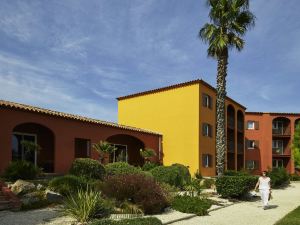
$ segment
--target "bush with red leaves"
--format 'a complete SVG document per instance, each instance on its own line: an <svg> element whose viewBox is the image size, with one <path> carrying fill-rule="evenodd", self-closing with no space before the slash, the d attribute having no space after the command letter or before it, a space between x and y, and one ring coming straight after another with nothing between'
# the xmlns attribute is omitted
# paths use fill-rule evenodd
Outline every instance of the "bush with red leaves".
<svg viewBox="0 0 300 225"><path fill-rule="evenodd" d="M107 177L101 188L104 195L111 198L114 198L118 201L129 201L141 207L145 214L153 214L162 212L169 204L167 200L167 193L165 193L156 181L151 177L146 176L141 174L124 174L122 175L118 175Z"/></svg>

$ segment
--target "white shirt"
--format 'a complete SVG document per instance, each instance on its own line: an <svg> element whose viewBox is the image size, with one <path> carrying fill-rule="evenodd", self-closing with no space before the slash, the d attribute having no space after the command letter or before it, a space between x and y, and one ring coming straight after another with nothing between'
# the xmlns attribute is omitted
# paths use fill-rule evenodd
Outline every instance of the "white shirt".
<svg viewBox="0 0 300 225"><path fill-rule="evenodd" d="M261 177L259 179L259 189L262 190L269 190L270 188L269 184L270 180L270 178L268 177L265 178Z"/></svg>

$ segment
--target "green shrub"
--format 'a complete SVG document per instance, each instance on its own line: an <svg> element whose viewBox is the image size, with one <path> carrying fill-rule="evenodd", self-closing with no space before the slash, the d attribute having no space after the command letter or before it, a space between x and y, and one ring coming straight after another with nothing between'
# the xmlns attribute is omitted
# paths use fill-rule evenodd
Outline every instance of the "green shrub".
<svg viewBox="0 0 300 225"><path fill-rule="evenodd" d="M96 160L95 160L88 158L77 158L72 164L70 171L70 174L77 176L81 176L85 177L89 179L103 179L105 174L105 169L103 165L99 162Z"/></svg>
<svg viewBox="0 0 300 225"><path fill-rule="evenodd" d="M154 179L141 174L122 174L108 177L103 184L101 189L102 189L103 194L110 198L113 198L120 202L129 201L134 204L139 205L144 212L144 213L149 214L160 213L164 208L168 206L166 194Z"/></svg>
<svg viewBox="0 0 300 225"><path fill-rule="evenodd" d="M271 186L276 188L286 184L289 183L289 176L287 172L284 168L273 168L273 170L268 172L268 176L270 177L271 181Z"/></svg>
<svg viewBox="0 0 300 225"><path fill-rule="evenodd" d="M202 190L202 188L200 184L200 180L198 179L192 179L190 183L185 186L184 185L184 190L188 192L189 194L187 195L192 196L199 196Z"/></svg>
<svg viewBox="0 0 300 225"><path fill-rule="evenodd" d="M114 175L127 174L138 174L143 172L140 168L133 166L125 162L117 162L113 163L110 163L105 166L105 169L108 176Z"/></svg>
<svg viewBox="0 0 300 225"><path fill-rule="evenodd" d="M156 180L161 183L167 183L173 186L180 187L178 188L183 188L184 186L190 182L190 175L187 168L181 165L177 164L178 165L168 166L160 166L156 167L151 170L150 171Z"/></svg>
<svg viewBox="0 0 300 225"><path fill-rule="evenodd" d="M101 220L95 221L90 225L162 225L162 222L158 219L154 217L146 217L148 218L144 218L126 219L118 221L112 220Z"/></svg>
<svg viewBox="0 0 300 225"><path fill-rule="evenodd" d="M183 196L176 196L173 201L171 205L172 208L178 211L185 213L190 213L198 215L198 216L207 215L208 212L207 211L211 206L212 205L212 201L208 199L205 198L195 197L185 195Z"/></svg>
<svg viewBox="0 0 300 225"><path fill-rule="evenodd" d="M31 179L35 179L38 175L40 173L40 169L30 162L22 160L18 161L12 161L9 165L5 170L4 175L5 178L12 181L20 179L26 180Z"/></svg>
<svg viewBox="0 0 300 225"><path fill-rule="evenodd" d="M59 193L65 196L71 194L78 193L76 192L80 189L83 189L87 187L87 183L85 179L83 177L79 177L72 175L68 175L64 176L58 177L52 179L49 183L49 189Z"/></svg>
<svg viewBox="0 0 300 225"><path fill-rule="evenodd" d="M210 178L206 179L205 178L202 182L202 188L209 189L214 185L215 185L215 180Z"/></svg>
<svg viewBox="0 0 300 225"><path fill-rule="evenodd" d="M217 191L222 197L227 198L240 198L251 190L254 189L255 185L257 182L258 178L254 176L222 176L222 177L216 179L216 187Z"/></svg>
<svg viewBox="0 0 300 225"><path fill-rule="evenodd" d="M100 193L89 188L85 190L80 189L76 194L70 195L68 197L65 201L63 210L65 214L71 217L76 219L77 221L81 223L85 223L89 221L90 219L98 217L103 217L109 215L112 210L113 210L113 206L109 205L105 200L101 198Z"/></svg>
<svg viewBox="0 0 300 225"><path fill-rule="evenodd" d="M159 166L159 164L151 162L147 162L143 165L142 170L145 171L149 171L154 168L158 166Z"/></svg>
<svg viewBox="0 0 300 225"><path fill-rule="evenodd" d="M246 176L250 175L248 171L241 170L241 171L230 170L226 170L224 173L225 176Z"/></svg>
<svg viewBox="0 0 300 225"><path fill-rule="evenodd" d="M180 176L183 182L183 186L189 184L191 181L191 175L189 171L188 167L185 166L181 164L175 163L177 164L173 164L170 166L177 168L180 174Z"/></svg>
<svg viewBox="0 0 300 225"><path fill-rule="evenodd" d="M290 181L300 181L300 175L296 174L291 174L290 177Z"/></svg>

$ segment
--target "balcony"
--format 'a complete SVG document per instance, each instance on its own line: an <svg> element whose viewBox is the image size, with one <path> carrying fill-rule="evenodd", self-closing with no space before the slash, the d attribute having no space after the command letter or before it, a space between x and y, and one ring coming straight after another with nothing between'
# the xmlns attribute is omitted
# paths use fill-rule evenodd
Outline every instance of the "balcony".
<svg viewBox="0 0 300 225"><path fill-rule="evenodd" d="M238 121L237 126L237 130L240 132L244 132L244 123L245 122L241 121L242 122Z"/></svg>
<svg viewBox="0 0 300 225"><path fill-rule="evenodd" d="M289 148L284 149L282 148L272 148L272 151L273 157L279 156L277 157L289 157L291 156L291 152Z"/></svg>
<svg viewBox="0 0 300 225"><path fill-rule="evenodd" d="M237 148L238 153L242 153L243 155L244 151L244 143L238 143Z"/></svg>
<svg viewBox="0 0 300 225"><path fill-rule="evenodd" d="M228 141L227 144L227 152L232 153L236 152L235 151L235 146L233 141Z"/></svg>
<svg viewBox="0 0 300 225"><path fill-rule="evenodd" d="M227 127L231 129L235 129L235 123L234 118L228 117L227 120Z"/></svg>
<svg viewBox="0 0 300 225"><path fill-rule="evenodd" d="M287 127L281 127L283 128L272 129L272 132L273 136L290 136L291 134L290 129Z"/></svg>

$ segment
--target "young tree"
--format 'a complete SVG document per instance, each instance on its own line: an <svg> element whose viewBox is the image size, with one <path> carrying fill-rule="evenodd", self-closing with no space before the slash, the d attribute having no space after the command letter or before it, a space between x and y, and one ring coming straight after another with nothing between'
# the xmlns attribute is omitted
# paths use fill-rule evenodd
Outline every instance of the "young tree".
<svg viewBox="0 0 300 225"><path fill-rule="evenodd" d="M92 144L92 148L99 154L99 157L102 164L105 156L105 154L109 154L110 155L115 151L118 149L114 147L111 143L104 141L100 141L100 142ZM114 163L114 159L113 157L113 161Z"/></svg>
<svg viewBox="0 0 300 225"><path fill-rule="evenodd" d="M300 124L299 122L296 126L293 139L292 147L294 163L296 168L300 168Z"/></svg>
<svg viewBox="0 0 300 225"><path fill-rule="evenodd" d="M217 94L216 111L217 117L216 140L217 162L217 172L218 176L222 176L224 172L224 165L226 148L225 115L226 82L228 59L229 55L228 53L230 49L234 48L241 52L244 46L244 41L242 38L250 27L254 26L255 17L249 10L249 0L208 0L207 2L210 9L209 16L212 23L206 23L199 32L199 36L203 41L209 45L207 52L209 57L212 57L217 60L218 65L217 70Z"/></svg>

